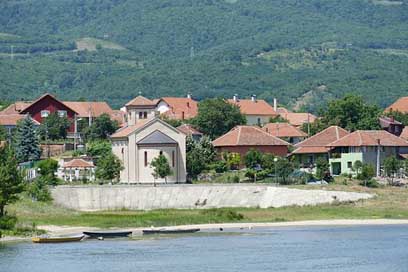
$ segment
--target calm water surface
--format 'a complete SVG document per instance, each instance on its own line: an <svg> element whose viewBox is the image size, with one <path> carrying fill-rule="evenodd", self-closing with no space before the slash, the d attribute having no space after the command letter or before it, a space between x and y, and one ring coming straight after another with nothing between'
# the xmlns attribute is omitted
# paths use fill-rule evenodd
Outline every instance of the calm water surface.
<svg viewBox="0 0 408 272"><path fill-rule="evenodd" d="M247 230L231 233L213 233L139 240L124 240L86 241L78 243L56 244L8 243L0 244L0 272L41 271L73 272L88 271L156 271L176 272L193 271L298 271L317 272L322 271L373 272L382 271L393 272L408 272L408 226L366 226L362 227L302 227Z"/></svg>

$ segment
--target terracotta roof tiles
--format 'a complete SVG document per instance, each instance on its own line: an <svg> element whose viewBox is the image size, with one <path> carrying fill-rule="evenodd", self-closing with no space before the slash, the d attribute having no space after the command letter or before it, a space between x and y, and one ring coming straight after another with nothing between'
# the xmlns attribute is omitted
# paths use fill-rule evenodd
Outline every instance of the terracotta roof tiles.
<svg viewBox="0 0 408 272"><path fill-rule="evenodd" d="M66 168L93 168L94 166L93 162L89 162L84 160L85 159L78 159L76 158L64 163L63 167Z"/></svg>
<svg viewBox="0 0 408 272"><path fill-rule="evenodd" d="M327 144L328 147L340 147L353 146L357 147L362 146L376 146L379 144L382 146L408 146L408 142L407 141L388 132L383 130L357 130L352 133L347 135L340 139L331 143Z"/></svg>
<svg viewBox="0 0 408 272"><path fill-rule="evenodd" d="M280 116L285 119L291 124L295 126L300 126L304 124L305 123L312 123L318 118L314 115L309 113L303 113L283 112L285 113L280 113Z"/></svg>
<svg viewBox="0 0 408 272"><path fill-rule="evenodd" d="M62 102L67 106L72 109L77 113L78 117L88 118L89 116L94 117L98 117L104 113L109 114L113 111L109 105L105 102L83 102L67 101Z"/></svg>
<svg viewBox="0 0 408 272"><path fill-rule="evenodd" d="M127 103L126 106L133 106L150 107L155 107L157 103L149 99L139 95L135 98Z"/></svg>
<svg viewBox="0 0 408 272"><path fill-rule="evenodd" d="M170 109L163 114L172 119L180 119L180 120L193 118L197 115L198 111L198 102L190 98L176 97L164 97L160 100L162 100L169 105Z"/></svg>
<svg viewBox="0 0 408 272"><path fill-rule="evenodd" d="M290 145L290 144L264 131L258 127L252 126L237 126L222 136L218 138L213 141L213 145L216 147L223 146L272 146L286 146Z"/></svg>
<svg viewBox="0 0 408 272"><path fill-rule="evenodd" d="M286 123L267 123L262 129L276 137L307 137L308 135L304 132L290 124Z"/></svg>
<svg viewBox="0 0 408 272"><path fill-rule="evenodd" d="M135 131L140 128L144 126L149 120L145 119L147 120L140 120L134 125L132 125L126 126L118 130L112 135L111 134L111 138L123 138L127 137Z"/></svg>
<svg viewBox="0 0 408 272"><path fill-rule="evenodd" d="M196 129L194 128L189 124L184 124L176 128L185 134L188 135L203 135L203 133L202 133Z"/></svg>
<svg viewBox="0 0 408 272"><path fill-rule="evenodd" d="M255 99L257 100L253 101L250 99L240 99L236 100L230 99L227 101L230 103L238 106L243 114L248 115L256 115L271 116L275 116L279 115L275 111L272 106L268 104L265 100Z"/></svg>
<svg viewBox="0 0 408 272"><path fill-rule="evenodd" d="M408 97L401 97L396 101L385 109L384 112L394 111L398 111L404 113L408 113Z"/></svg>

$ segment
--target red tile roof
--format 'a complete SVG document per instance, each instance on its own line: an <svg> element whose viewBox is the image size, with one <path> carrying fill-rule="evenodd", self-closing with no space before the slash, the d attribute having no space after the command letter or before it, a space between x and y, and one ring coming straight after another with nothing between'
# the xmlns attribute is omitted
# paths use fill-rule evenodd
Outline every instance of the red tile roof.
<svg viewBox="0 0 408 272"><path fill-rule="evenodd" d="M283 138L286 137L307 137L308 135L304 132L290 124L286 123L267 123L262 129L274 136Z"/></svg>
<svg viewBox="0 0 408 272"><path fill-rule="evenodd" d="M92 118L93 117L98 117L104 113L109 114L113 111L109 105L105 102L83 102L67 101L63 101L64 104L75 111L79 117L88 118L90 114Z"/></svg>
<svg viewBox="0 0 408 272"><path fill-rule="evenodd" d="M82 159L73 159L69 161L64 163L63 167L66 168L93 168L94 166L93 162L89 162Z"/></svg>
<svg viewBox="0 0 408 272"><path fill-rule="evenodd" d="M404 127L404 128L400 136L402 138L406 140L408 140L408 127Z"/></svg>
<svg viewBox="0 0 408 272"><path fill-rule="evenodd" d="M0 114L19 114L22 110L30 105L31 105L32 102L24 101L25 102L20 101L10 104L10 105L0 112Z"/></svg>
<svg viewBox="0 0 408 272"><path fill-rule="evenodd" d="M174 97L164 97L160 99L168 104L170 109L166 112L163 114L172 119L180 119L180 120L193 118L197 115L198 111L198 102L190 98Z"/></svg>
<svg viewBox="0 0 408 272"><path fill-rule="evenodd" d="M5 126L16 126L18 121L19 121L25 118L28 115L18 114L0 114L0 125ZM36 125L40 125L40 123L33 119L32 120Z"/></svg>
<svg viewBox="0 0 408 272"><path fill-rule="evenodd" d="M252 126L237 126L222 136L218 138L213 141L213 145L216 147L225 146L285 146L291 145L290 144L264 131L258 127Z"/></svg>
<svg viewBox="0 0 408 272"><path fill-rule="evenodd" d="M127 103L126 106L133 106L150 107L155 107L157 103L149 99L139 95L135 98Z"/></svg>
<svg viewBox="0 0 408 272"><path fill-rule="evenodd" d="M184 124L176 128L185 134L188 135L202 135L204 134L194 128L189 124Z"/></svg>
<svg viewBox="0 0 408 272"><path fill-rule="evenodd" d="M394 111L398 111L404 113L408 113L408 97L402 97L400 98L384 110L384 112Z"/></svg>
<svg viewBox="0 0 408 272"><path fill-rule="evenodd" d="M327 145L349 134L349 132L342 128L337 126L330 126L330 127L318 133L303 141L299 143L295 144L296 149L291 154L314 153L326 153L329 149Z"/></svg>
<svg viewBox="0 0 408 272"><path fill-rule="evenodd" d="M140 128L144 126L150 120L146 119L147 120L140 120L134 125L132 125L126 126L118 130L112 135L111 134L111 138L125 138L127 137L135 131Z"/></svg>
<svg viewBox="0 0 408 272"><path fill-rule="evenodd" d="M278 114L274 110L272 106L268 104L265 100L255 99L257 100L253 101L250 99L237 99L239 100L228 99L229 104L230 103L238 106L243 114L247 115L251 115L272 116L277 116Z"/></svg>
<svg viewBox="0 0 408 272"><path fill-rule="evenodd" d="M407 141L388 132L383 130L358 130L342 138L327 145L329 147L336 147L359 146L377 146L379 142L381 146L408 146L408 142Z"/></svg>
<svg viewBox="0 0 408 272"><path fill-rule="evenodd" d="M119 125L121 125L125 123L125 117L126 113L120 110L111 110L113 111L109 114L111 119L112 120L113 120L117 121Z"/></svg>
<svg viewBox="0 0 408 272"><path fill-rule="evenodd" d="M280 116L285 119L291 124L295 126L300 126L304 124L305 123L312 123L318 118L314 115L309 113L299 113L288 112L284 113L280 113Z"/></svg>

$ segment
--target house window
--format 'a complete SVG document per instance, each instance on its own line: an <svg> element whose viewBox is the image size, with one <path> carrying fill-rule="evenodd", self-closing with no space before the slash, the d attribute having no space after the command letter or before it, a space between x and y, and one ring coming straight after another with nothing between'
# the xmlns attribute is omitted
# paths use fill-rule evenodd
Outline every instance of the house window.
<svg viewBox="0 0 408 272"><path fill-rule="evenodd" d="M139 119L142 119L143 117L143 112L139 112Z"/></svg>
<svg viewBox="0 0 408 272"><path fill-rule="evenodd" d="M175 165L175 152L173 149L172 154L172 166L174 169Z"/></svg>
<svg viewBox="0 0 408 272"><path fill-rule="evenodd" d="M260 127L261 123L261 118L258 118L257 121L257 122Z"/></svg>
<svg viewBox="0 0 408 272"><path fill-rule="evenodd" d="M350 170L352 167L352 162L350 161L348 163L347 161L347 166Z"/></svg>
<svg viewBox="0 0 408 272"><path fill-rule="evenodd" d="M163 155L163 151L160 151L159 154L162 155Z"/></svg>
<svg viewBox="0 0 408 272"><path fill-rule="evenodd" d="M67 111L63 110L58 110L58 116L61 117L66 117L67 115Z"/></svg>
<svg viewBox="0 0 408 272"><path fill-rule="evenodd" d="M147 151L145 151L144 154L144 166L147 167L148 165Z"/></svg>
<svg viewBox="0 0 408 272"><path fill-rule="evenodd" d="M145 115L143 117L145 118L143 119L147 119L147 112L142 113Z"/></svg>
<svg viewBox="0 0 408 272"><path fill-rule="evenodd" d="M50 113L50 111L46 110L42 110L41 113L41 117L44 118L48 117Z"/></svg>

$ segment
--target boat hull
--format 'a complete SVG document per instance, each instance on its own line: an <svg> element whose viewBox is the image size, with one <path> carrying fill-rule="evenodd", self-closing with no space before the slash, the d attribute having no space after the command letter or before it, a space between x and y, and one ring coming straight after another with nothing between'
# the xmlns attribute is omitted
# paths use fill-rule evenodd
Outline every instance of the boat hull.
<svg viewBox="0 0 408 272"><path fill-rule="evenodd" d="M84 235L80 235L82 236L68 237L33 237L32 240L33 243L60 243L73 242L77 242L81 241L84 237Z"/></svg>
<svg viewBox="0 0 408 272"><path fill-rule="evenodd" d="M84 232L82 233L92 238L101 238L99 237L106 238L114 238L127 237L131 235L133 233L130 231L123 231L119 232Z"/></svg>
<svg viewBox="0 0 408 272"><path fill-rule="evenodd" d="M194 233L200 231L200 229L196 228L198 229L179 229L175 230L163 229L148 229L142 230L143 234L179 234Z"/></svg>

